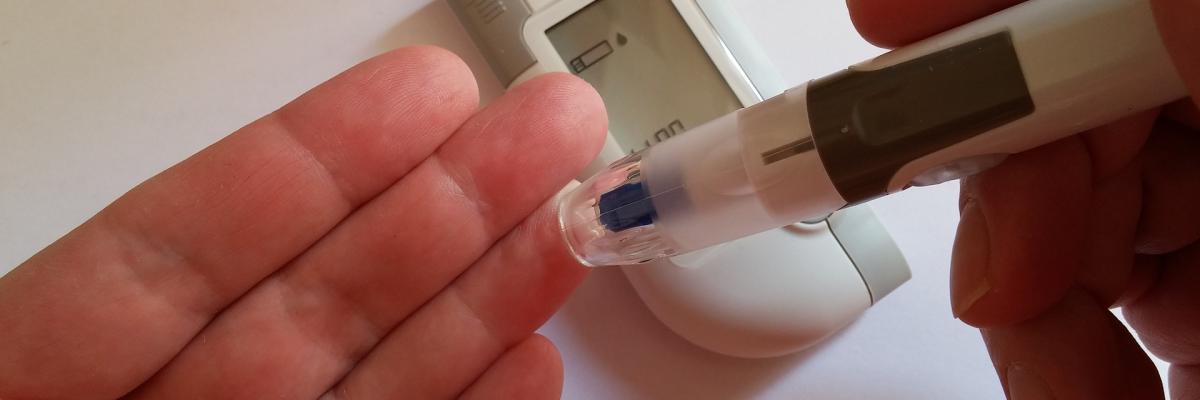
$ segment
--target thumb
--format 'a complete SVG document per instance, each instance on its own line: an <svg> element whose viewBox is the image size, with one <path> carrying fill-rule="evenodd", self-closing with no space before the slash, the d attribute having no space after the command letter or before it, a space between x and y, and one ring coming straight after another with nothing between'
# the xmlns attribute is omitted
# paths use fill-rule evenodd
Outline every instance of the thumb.
<svg viewBox="0 0 1200 400"><path fill-rule="evenodd" d="M989 327L1007 325L1030 318L1059 302L1073 285L1083 257L1089 216L1087 207L1091 194L1090 162L1085 145L1077 135L1011 157L1001 165L964 180L962 217L951 260L951 299L955 316L974 326Z"/></svg>

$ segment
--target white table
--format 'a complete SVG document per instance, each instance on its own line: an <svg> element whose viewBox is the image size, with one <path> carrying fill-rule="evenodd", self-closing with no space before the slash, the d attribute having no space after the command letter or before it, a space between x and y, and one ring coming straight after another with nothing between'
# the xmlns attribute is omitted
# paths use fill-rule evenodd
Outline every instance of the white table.
<svg viewBox="0 0 1200 400"><path fill-rule="evenodd" d="M450 10L441 0L363 0L352 2L301 0L170 2L143 0L92 2L5 0L0 1L0 274L6 271L89 217L127 189L360 60L394 47L418 43L434 43L460 54L476 72L485 100L502 90ZM827 343L800 354L771 360L739 360L716 355L692 346L670 332L647 312L618 270L597 271L541 331L554 340L565 357L565 398L625 398L998 399L1003 397L978 333L951 319L947 284L949 253L957 217L956 183L902 193L872 205L912 264L914 278ZM797 83L881 52L856 38L841 1L740 0L736 5L788 81Z"/></svg>

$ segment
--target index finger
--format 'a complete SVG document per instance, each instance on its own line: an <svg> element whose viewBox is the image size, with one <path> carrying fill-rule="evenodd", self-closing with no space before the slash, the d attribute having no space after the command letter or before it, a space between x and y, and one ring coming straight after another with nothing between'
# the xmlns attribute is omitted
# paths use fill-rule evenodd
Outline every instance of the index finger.
<svg viewBox="0 0 1200 400"><path fill-rule="evenodd" d="M0 398L115 398L133 389L169 361L215 314L322 237L357 207L377 195L422 161L473 113L478 101L474 80L464 64L447 51L426 47L406 48L366 61L133 189L84 224L0 279L0 376Z"/></svg>
<svg viewBox="0 0 1200 400"><path fill-rule="evenodd" d="M970 1L952 0L846 0L852 21L864 39L880 47L895 48L914 42L996 12L1022 2L1022 0L974 0Z"/></svg>

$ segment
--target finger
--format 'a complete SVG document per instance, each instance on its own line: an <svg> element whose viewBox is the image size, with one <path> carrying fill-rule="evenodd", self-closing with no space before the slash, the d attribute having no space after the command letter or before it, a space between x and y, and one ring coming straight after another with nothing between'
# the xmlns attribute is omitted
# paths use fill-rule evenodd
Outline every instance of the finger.
<svg viewBox="0 0 1200 400"><path fill-rule="evenodd" d="M339 385L339 389L351 392L371 391L381 398L411 397L418 398L445 398L458 393L473 381L507 349L526 337L546 320L585 276L587 269L579 265L563 244L554 202L549 202L493 248L468 271L389 335Z"/></svg>
<svg viewBox="0 0 1200 400"><path fill-rule="evenodd" d="M1159 278L1149 290L1135 301L1123 308L1126 319L1137 332L1148 349L1161 359L1177 364L1200 365L1200 290L1200 243L1177 253L1166 256Z"/></svg>
<svg viewBox="0 0 1200 400"><path fill-rule="evenodd" d="M605 130L602 101L585 82L563 73L537 78L512 91L473 117L432 156L403 180L360 210L285 270L268 280L224 313L138 394L150 397L184 396L198 398L314 398L327 390L391 329L446 286L502 236L569 181L599 149Z"/></svg>
<svg viewBox="0 0 1200 400"><path fill-rule="evenodd" d="M868 41L876 45L887 48L893 48L905 45L1004 9L1021 2L1020 0L977 0L968 2L957 0L846 0L852 21L862 36Z"/></svg>
<svg viewBox="0 0 1200 400"><path fill-rule="evenodd" d="M1155 15L1158 29L1178 71L1188 87L1194 101L1200 98L1200 52L1196 51L1196 38L1200 37L1200 25L1195 23L1196 16L1200 16L1200 2L1192 0L1152 0L1151 4Z"/></svg>
<svg viewBox="0 0 1200 400"><path fill-rule="evenodd" d="M1091 176L1094 181L1089 210L1091 216L1083 261L1078 278L1078 283L1104 305L1113 305L1127 291L1133 277L1135 256L1132 250L1141 209L1142 188L1140 163L1134 162L1151 132L1161 110L1153 109L1126 117L1113 123L1081 134L1091 160Z"/></svg>
<svg viewBox="0 0 1200 400"><path fill-rule="evenodd" d="M967 323L978 326L994 326L1008 324L1032 317L1058 301L1073 284L1084 255L1089 214L1087 205L1091 197L1090 159L1079 137L1072 137L1030 151L1012 156L1002 165L965 180L963 194L967 198L952 255L951 291L954 314Z"/></svg>
<svg viewBox="0 0 1200 400"><path fill-rule="evenodd" d="M1124 170L1094 185L1090 202L1085 249L1077 280L1080 286L1088 291L1100 304L1107 306L1115 304L1131 284L1136 256L1133 251L1136 232L1141 211L1142 187L1140 163L1125 166Z"/></svg>
<svg viewBox="0 0 1200 400"><path fill-rule="evenodd" d="M0 397L112 398L131 390L172 358L222 308L320 238L360 204L372 198L422 160L473 112L478 100L472 75L462 62L446 51L418 46L388 53L359 65L320 86L276 112L244 128L133 189L104 210L0 280L0 378ZM98 362L120 367L98 368Z"/></svg>
<svg viewBox="0 0 1200 400"><path fill-rule="evenodd" d="M1141 255L1136 255L1134 265L1130 272L1123 292L1111 306L1114 307L1123 307L1137 300L1153 286L1159 275L1159 268L1161 259L1159 256Z"/></svg>
<svg viewBox="0 0 1200 400"><path fill-rule="evenodd" d="M506 352L477 380L459 398L468 400L477 399L560 399L563 381L562 359L554 346L546 337L535 334Z"/></svg>
<svg viewBox="0 0 1200 400"><path fill-rule="evenodd" d="M1149 140L1145 149L1143 174L1144 196L1141 221L1137 233L1137 252L1148 254L1161 254L1174 251L1200 239L1200 185L1200 135L1178 124L1163 120Z"/></svg>
<svg viewBox="0 0 1200 400"><path fill-rule="evenodd" d="M1168 383L1172 399L1188 400L1200 398L1200 366L1191 366L1173 365L1169 371Z"/></svg>
<svg viewBox="0 0 1200 400"><path fill-rule="evenodd" d="M983 335L998 374L1010 399L1149 399L1162 398L1163 392L1158 372L1150 360L1120 323L1107 310L1106 306L1096 302L1081 291L1074 291L1043 314L1017 325L983 330Z"/></svg>
<svg viewBox="0 0 1200 400"><path fill-rule="evenodd" d="M1085 132L1081 135L1087 148L1091 161L1093 181L1103 182L1126 169L1141 151L1151 133L1160 114L1161 109L1155 108L1127 116L1113 123Z"/></svg>
<svg viewBox="0 0 1200 400"><path fill-rule="evenodd" d="M1200 109L1198 109L1196 103L1189 98L1171 103L1163 107L1163 116L1188 128L1194 131L1200 130Z"/></svg>

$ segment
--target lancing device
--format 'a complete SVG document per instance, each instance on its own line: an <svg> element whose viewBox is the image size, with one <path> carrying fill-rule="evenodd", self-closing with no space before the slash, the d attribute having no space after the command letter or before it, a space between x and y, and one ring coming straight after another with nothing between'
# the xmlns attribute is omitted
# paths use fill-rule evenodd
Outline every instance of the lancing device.
<svg viewBox="0 0 1200 400"><path fill-rule="evenodd" d="M1185 88L1162 42L1148 0L1033 0L794 88L774 98L717 119L670 140L623 159L594 176L560 200L560 221L565 239L579 260L591 266L636 264L697 250L774 228L821 219L839 209L912 187L930 185L974 174L1001 163L1006 157L1186 96Z"/></svg>

